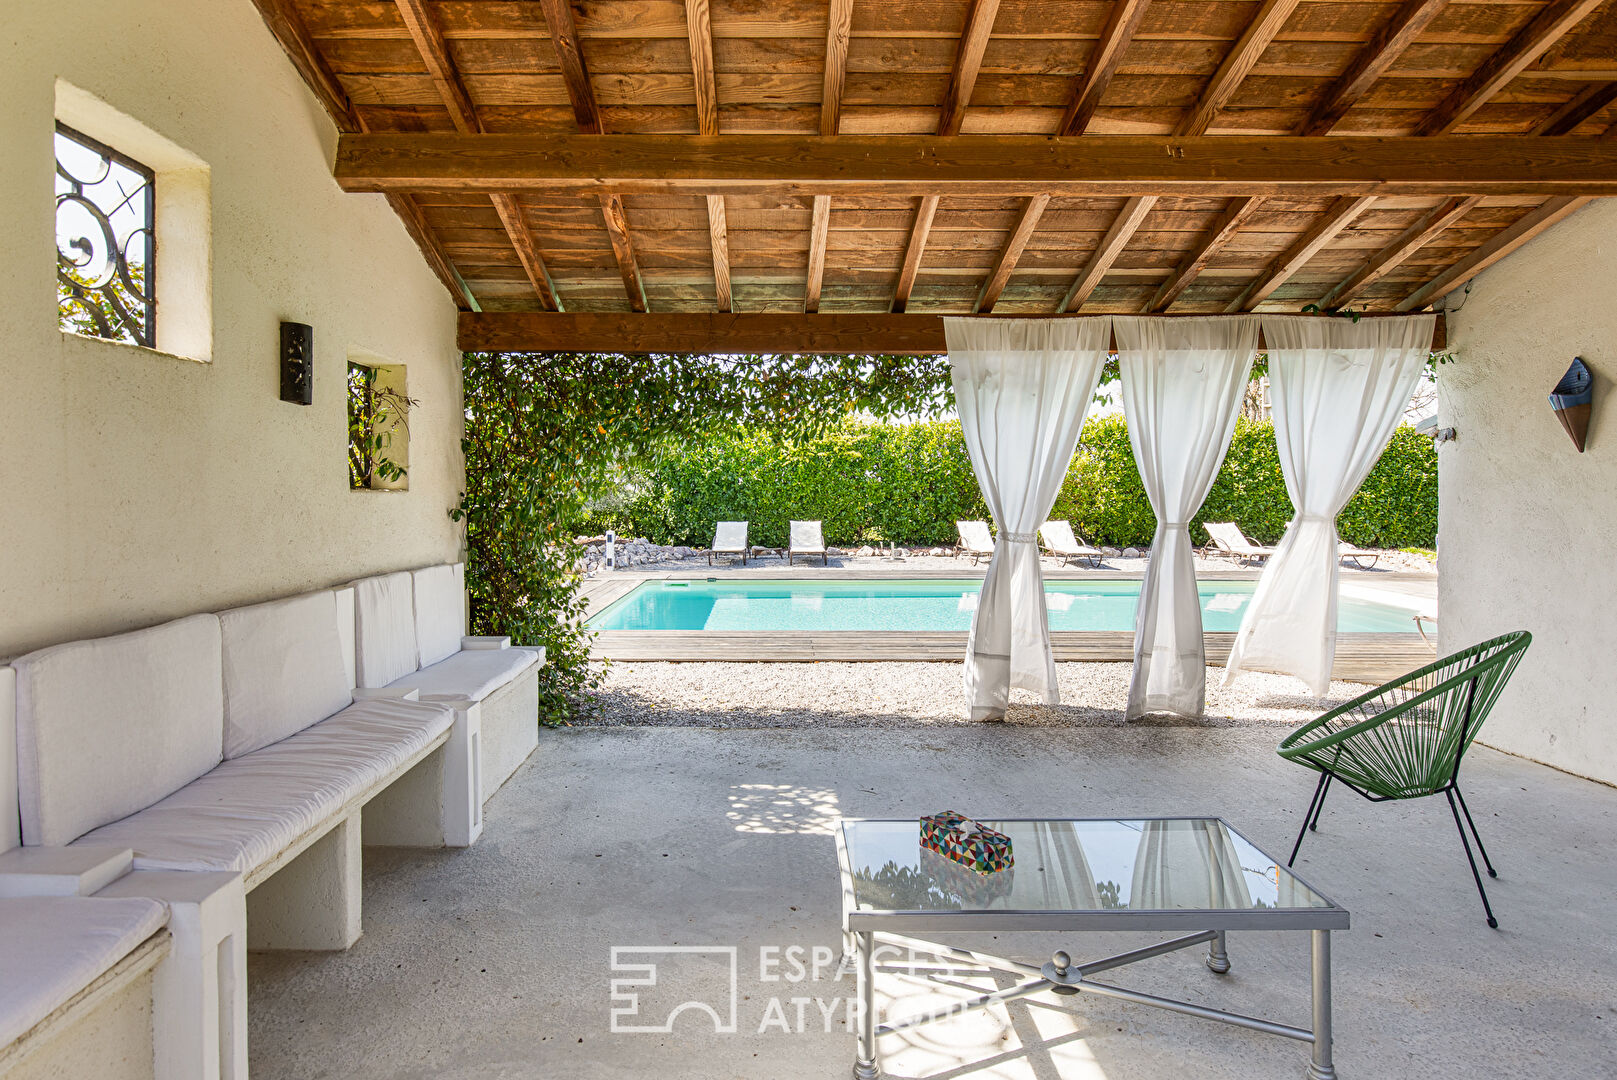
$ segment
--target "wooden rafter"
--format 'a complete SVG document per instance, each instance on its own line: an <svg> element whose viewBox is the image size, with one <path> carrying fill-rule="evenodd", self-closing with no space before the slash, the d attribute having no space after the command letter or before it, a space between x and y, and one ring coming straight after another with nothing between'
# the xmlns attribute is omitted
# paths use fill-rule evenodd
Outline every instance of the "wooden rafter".
<svg viewBox="0 0 1617 1080"><path fill-rule="evenodd" d="M1203 270L1214 254L1234 236L1263 203L1260 197L1248 196L1233 199L1219 218L1197 246L1178 265L1169 279L1164 282L1148 306L1148 312L1165 312Z"/></svg>
<svg viewBox="0 0 1617 1080"><path fill-rule="evenodd" d="M1092 293L1143 222L1157 200L1155 196L1136 196L1127 200L1094 252L1056 310L1059 313L1078 310Z"/></svg>
<svg viewBox="0 0 1617 1080"><path fill-rule="evenodd" d="M941 135L951 136L959 133L974 89L999 5L999 0L971 0L965 26L958 44L950 79L940 109L937 132Z"/></svg>
<svg viewBox="0 0 1617 1080"><path fill-rule="evenodd" d="M846 66L851 30L853 0L831 0L828 13L828 27L821 110L821 134L826 136L838 134L846 73Z"/></svg>
<svg viewBox="0 0 1617 1080"><path fill-rule="evenodd" d="M1503 231L1499 232L1465 258L1447 268L1396 305L1397 312L1417 310L1443 297L1544 231L1592 201L1586 198L1560 197L1550 199Z"/></svg>
<svg viewBox="0 0 1617 1080"><path fill-rule="evenodd" d="M1262 5L1217 70L1192 111L1181 122L1177 129L1179 135L1203 135L1211 125L1217 114L1233 96L1241 83L1280 31L1301 0L1264 0Z"/></svg>
<svg viewBox="0 0 1617 1080"><path fill-rule="evenodd" d="M619 195L602 195L600 199L604 221L632 311L643 313L649 310L643 283L638 266L622 200Z"/></svg>
<svg viewBox="0 0 1617 1080"><path fill-rule="evenodd" d="M437 240L415 199L407 194L391 193L387 197L390 206L403 223L407 233L415 243L430 267L449 291L459 309L480 312L481 306L475 295Z"/></svg>
<svg viewBox="0 0 1617 1080"><path fill-rule="evenodd" d="M819 309L828 241L831 198L827 196L817 196L813 202L804 309L806 313L816 313Z"/></svg>
<svg viewBox="0 0 1617 1080"><path fill-rule="evenodd" d="M1317 302L1321 308L1340 307L1346 304L1371 284L1383 277L1444 231L1455 224L1481 202L1481 197L1470 196L1449 199L1423 215L1396 238L1370 258L1361 268L1338 284Z"/></svg>
<svg viewBox="0 0 1617 1080"><path fill-rule="evenodd" d="M1050 200L1049 195L1036 195L1028 199L990 274L981 287L973 306L975 313L990 313L997 302Z"/></svg>
<svg viewBox="0 0 1617 1080"><path fill-rule="evenodd" d="M921 198L914 218L891 309L895 313L903 313L906 309L917 275L939 202L939 196L929 195Z"/></svg>
<svg viewBox="0 0 1617 1080"><path fill-rule="evenodd" d="M1534 129L1532 134L1536 136L1556 136L1569 134L1586 121L1599 113L1617 99L1617 81L1603 83L1595 82L1589 83L1564 105Z"/></svg>
<svg viewBox="0 0 1617 1080"><path fill-rule="evenodd" d="M946 352L943 316L934 314L848 313L812 314L762 313L661 312L644 315L604 312L564 313L502 312L460 316L458 342L462 350L520 352L573 351L682 353L687 352L940 354ZM1434 348L1446 348L1446 320L1438 318ZM1363 317L1379 318L1391 313L1371 313Z"/></svg>
<svg viewBox="0 0 1617 1080"><path fill-rule="evenodd" d="M953 136L908 135L841 137L724 134L695 140L681 135L465 135L436 133L342 135L337 149L335 176L348 191L515 190L725 193L817 194L861 196L1082 194L1087 195L1474 194L1617 195L1617 147L1604 140L1575 137L1470 136L1365 138L1266 136L1139 137Z"/></svg>
<svg viewBox="0 0 1617 1080"><path fill-rule="evenodd" d="M724 196L710 194L706 199L712 255L717 309L721 312L732 311L733 303L728 238L727 217Z"/></svg>
<svg viewBox="0 0 1617 1080"><path fill-rule="evenodd" d="M698 132L703 135L719 134L717 95L709 0L685 0L687 27L694 80ZM729 257L727 215L723 195L706 196L717 309L721 312L730 312L733 306Z"/></svg>
<svg viewBox="0 0 1617 1080"><path fill-rule="evenodd" d="M512 194L494 193L490 198L525 271L543 306L550 311L562 311L563 306L551 278L536 239L528 223L519 199Z"/></svg>
<svg viewBox="0 0 1617 1080"><path fill-rule="evenodd" d="M1367 196L1345 196L1336 200L1327 212L1322 215L1248 287L1246 291L1226 308L1228 312L1251 311L1271 295L1311 258L1366 210L1376 200Z"/></svg>
<svg viewBox="0 0 1617 1080"><path fill-rule="evenodd" d="M1086 63L1085 73L1079 81L1057 130L1058 135L1082 135L1087 129L1148 7L1149 0L1115 0L1107 21Z"/></svg>
<svg viewBox="0 0 1617 1080"><path fill-rule="evenodd" d="M1529 22L1448 95L1444 100L1417 128L1417 135L1441 135L1451 132L1481 107L1605 0L1552 0Z"/></svg>
<svg viewBox="0 0 1617 1080"><path fill-rule="evenodd" d="M1295 135L1326 135L1371 88L1425 29L1446 7L1450 0L1408 0L1357 54L1349 67L1331 87L1305 120L1296 128Z"/></svg>

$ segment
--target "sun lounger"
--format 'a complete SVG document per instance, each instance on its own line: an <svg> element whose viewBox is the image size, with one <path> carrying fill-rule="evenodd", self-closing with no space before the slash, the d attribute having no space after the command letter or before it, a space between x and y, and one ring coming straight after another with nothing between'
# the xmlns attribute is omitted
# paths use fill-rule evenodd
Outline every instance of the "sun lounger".
<svg viewBox="0 0 1617 1080"><path fill-rule="evenodd" d="M1046 521L1039 529L1039 536L1047 552L1065 565L1078 558L1087 559L1092 566L1099 566L1103 557L1101 550L1085 543L1075 536L1068 520Z"/></svg>
<svg viewBox="0 0 1617 1080"><path fill-rule="evenodd" d="M747 563L749 551L748 544L748 522L744 521L717 522L714 538L708 553L709 565L713 565L713 556L719 554L740 555L745 566Z"/></svg>
<svg viewBox="0 0 1617 1080"><path fill-rule="evenodd" d="M823 564L828 565L828 553L823 536L822 523L818 521L798 521L794 520L790 522L788 553L789 566L793 564L796 557L817 555L821 557Z"/></svg>
<svg viewBox="0 0 1617 1080"><path fill-rule="evenodd" d="M1211 539L1213 552L1244 562L1264 562L1276 552L1275 548L1255 544L1232 522L1218 523L1208 522L1203 524Z"/></svg>
<svg viewBox="0 0 1617 1080"><path fill-rule="evenodd" d="M973 565L977 564L979 558L992 557L994 544L987 522L979 520L973 521L956 521L960 541L957 547L957 553L972 556Z"/></svg>
<svg viewBox="0 0 1617 1080"><path fill-rule="evenodd" d="M1339 559L1352 559L1356 567L1362 570L1367 570L1373 568L1381 554L1378 550L1359 548L1342 542L1339 546ZM1369 559L1368 565L1363 561Z"/></svg>

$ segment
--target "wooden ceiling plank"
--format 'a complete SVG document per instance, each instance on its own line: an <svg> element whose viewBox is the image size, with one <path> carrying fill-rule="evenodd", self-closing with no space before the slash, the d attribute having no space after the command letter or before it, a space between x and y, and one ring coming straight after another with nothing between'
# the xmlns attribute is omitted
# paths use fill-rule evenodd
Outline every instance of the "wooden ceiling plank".
<svg viewBox="0 0 1617 1080"><path fill-rule="evenodd" d="M1156 196L1136 196L1127 200L1098 246L1056 310L1060 313L1078 310L1089 297L1127 245L1157 201Z"/></svg>
<svg viewBox="0 0 1617 1080"><path fill-rule="evenodd" d="M1343 196L1325 213L1267 268L1265 272L1225 309L1230 313L1253 310L1289 279L1300 268L1375 202L1374 196Z"/></svg>
<svg viewBox="0 0 1617 1080"><path fill-rule="evenodd" d="M643 313L649 311L644 286L638 266L621 195L600 195L603 218L631 307L634 312Z"/></svg>
<svg viewBox="0 0 1617 1080"><path fill-rule="evenodd" d="M1404 4L1356 55L1351 65L1336 81L1306 119L1294 130L1297 135L1326 135L1371 88L1446 7L1450 0L1407 0Z"/></svg>
<svg viewBox="0 0 1617 1080"><path fill-rule="evenodd" d="M1422 216L1395 239L1370 258L1361 268L1338 284L1317 303L1322 308L1339 308L1350 301L1365 288L1390 272L1480 204L1481 196L1450 198Z"/></svg>
<svg viewBox="0 0 1617 1080"><path fill-rule="evenodd" d="M574 111L576 127L584 134L601 134L604 130L599 107L584 57L571 6L570 0L538 0L557 54L566 89Z"/></svg>
<svg viewBox="0 0 1617 1080"><path fill-rule="evenodd" d="M1617 99L1617 81L1604 83L1592 82L1585 86L1570 100L1532 131L1533 136L1557 136L1569 134L1586 121L1599 113Z"/></svg>
<svg viewBox="0 0 1617 1080"><path fill-rule="evenodd" d="M493 205L543 306L548 310L558 312L564 310L535 237L527 221L519 200L515 195L496 193L490 196Z"/></svg>
<svg viewBox="0 0 1617 1080"><path fill-rule="evenodd" d="M1085 73L1078 81L1056 134L1074 136L1084 134L1112 80L1149 4L1149 0L1115 0L1107 21L1085 65Z"/></svg>
<svg viewBox="0 0 1617 1080"><path fill-rule="evenodd" d="M1301 0L1264 0L1262 6L1225 58L1204 91L1194 109L1179 124L1176 133L1180 135L1204 135L1221 109L1227 103L1291 16Z"/></svg>
<svg viewBox="0 0 1617 1080"><path fill-rule="evenodd" d="M804 308L805 313L818 313L822 291L825 260L828 243L831 200L830 196L815 196L813 203Z"/></svg>
<svg viewBox="0 0 1617 1080"><path fill-rule="evenodd" d="M1002 249L993 269L981 287L973 306L974 313L987 313L992 311L1006 285L1050 200L1050 196L1041 194L1029 198L1016 224Z"/></svg>
<svg viewBox="0 0 1617 1080"><path fill-rule="evenodd" d="M822 96L820 133L824 136L838 135L846 75L847 57L850 39L853 0L831 0L828 13L828 25Z"/></svg>
<svg viewBox="0 0 1617 1080"><path fill-rule="evenodd" d="M950 136L959 134L977 79L1001 0L972 0L964 30L958 43L956 55L948 86L941 104L937 132L941 135Z"/></svg>
<svg viewBox="0 0 1617 1080"><path fill-rule="evenodd" d="M1162 284L1147 310L1154 313L1165 312L1204 269L1210 260L1241 228L1261 206L1264 201L1259 197L1250 196L1233 199L1199 244L1179 264L1169 279Z"/></svg>
<svg viewBox="0 0 1617 1080"><path fill-rule="evenodd" d="M906 309L924 253L927 241L940 199L937 195L926 195L921 198L911 229L902 266L891 306L892 313L903 313Z"/></svg>
<svg viewBox="0 0 1617 1080"><path fill-rule="evenodd" d="M1422 308L1443 297L1544 231L1593 200L1587 198L1557 197L1547 200L1537 208L1417 289L1396 305L1396 312L1406 312Z"/></svg>
<svg viewBox="0 0 1617 1080"><path fill-rule="evenodd" d="M1420 135L1440 135L1450 133L1520 74L1552 45L1606 0L1553 0L1449 94L1440 105L1423 120L1416 133Z"/></svg>

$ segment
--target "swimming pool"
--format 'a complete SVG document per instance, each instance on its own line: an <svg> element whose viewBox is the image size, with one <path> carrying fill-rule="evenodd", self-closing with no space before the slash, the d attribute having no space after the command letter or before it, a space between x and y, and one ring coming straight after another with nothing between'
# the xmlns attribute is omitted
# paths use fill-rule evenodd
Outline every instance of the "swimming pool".
<svg viewBox="0 0 1617 1080"><path fill-rule="evenodd" d="M980 581L951 579L845 581L799 580L702 581L648 580L590 618L589 625L594 630L830 631L968 631L980 589ZM1140 581L1083 581L1046 581L1045 589L1051 631L1133 631ZM1339 632L1413 633L1412 609L1346 595L1339 600ZM1207 580L1199 583L1204 631L1236 632L1256 582Z"/></svg>

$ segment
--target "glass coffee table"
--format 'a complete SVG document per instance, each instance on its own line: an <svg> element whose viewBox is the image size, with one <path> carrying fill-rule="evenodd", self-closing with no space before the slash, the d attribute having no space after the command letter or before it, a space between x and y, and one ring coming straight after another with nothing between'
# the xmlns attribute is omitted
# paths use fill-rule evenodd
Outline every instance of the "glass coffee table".
<svg viewBox="0 0 1617 1080"><path fill-rule="evenodd" d="M1114 997L1313 1044L1309 1080L1334 1079L1331 1051L1330 931L1349 928L1349 914L1217 818L985 820L981 823L1010 837L1015 866L997 874L979 875L920 846L918 820L842 819L836 834L841 875L845 945L857 962L859 1003L855 1078L878 1078L877 1037L1040 992ZM1152 995L1094 980L1102 972L1206 942L1206 964L1216 975L1229 971L1228 931L1310 930L1312 964L1312 1024L1303 1028ZM873 977L879 954L890 949L894 957L912 951L1022 976L1024 982L917 1017L881 1024L875 1013ZM1017 932L1143 931L1179 934L1167 940L1106 958L1077 963L1063 950L1041 966L935 943L918 934Z"/></svg>

